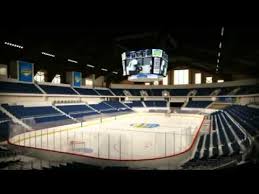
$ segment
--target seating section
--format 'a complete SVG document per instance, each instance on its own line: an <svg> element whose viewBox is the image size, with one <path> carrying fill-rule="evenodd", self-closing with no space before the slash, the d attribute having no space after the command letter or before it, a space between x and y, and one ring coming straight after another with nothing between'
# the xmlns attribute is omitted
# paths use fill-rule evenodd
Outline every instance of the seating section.
<svg viewBox="0 0 259 194"><path fill-rule="evenodd" d="M162 96L162 91L163 93L164 89L152 89L151 91L152 95L150 96ZM168 89L167 91L169 92Z"/></svg>
<svg viewBox="0 0 259 194"><path fill-rule="evenodd" d="M141 89L127 89L131 94L133 96L141 96L141 92L140 94Z"/></svg>
<svg viewBox="0 0 259 194"><path fill-rule="evenodd" d="M98 94L104 96L114 96L110 91L109 89L95 89Z"/></svg>
<svg viewBox="0 0 259 194"><path fill-rule="evenodd" d="M118 112L116 109L109 105L104 102L100 102L99 104L92 104L88 106L90 106L94 109L101 113L114 113Z"/></svg>
<svg viewBox="0 0 259 194"><path fill-rule="evenodd" d="M125 104L131 108L140 108L144 107L144 106L141 101L133 101L131 102L127 102L123 103Z"/></svg>
<svg viewBox="0 0 259 194"><path fill-rule="evenodd" d="M123 92L124 89L111 89L112 92L117 96L125 96L125 94Z"/></svg>
<svg viewBox="0 0 259 194"><path fill-rule="evenodd" d="M18 118L23 120L23 122L36 129L46 128L47 127L51 127L68 124L75 123L75 121L74 121L68 117L67 117L52 107L51 106L33 107L25 107L21 105L10 106L6 104L3 104L2 107L3 107Z"/></svg>
<svg viewBox="0 0 259 194"><path fill-rule="evenodd" d="M10 121L0 121L0 140L6 140L8 137L9 127Z"/></svg>
<svg viewBox="0 0 259 194"><path fill-rule="evenodd" d="M240 89L236 94L236 95L240 95L253 94L258 94L259 92L259 85L254 85L256 86L244 86L240 87Z"/></svg>
<svg viewBox="0 0 259 194"><path fill-rule="evenodd" d="M219 95L218 93L219 96L222 95L220 96L227 95L236 88L234 87L223 87L218 89L220 89Z"/></svg>
<svg viewBox="0 0 259 194"><path fill-rule="evenodd" d="M9 120L9 118L6 114L1 111L0 112L0 122L3 121Z"/></svg>
<svg viewBox="0 0 259 194"><path fill-rule="evenodd" d="M250 131L250 125L255 126L258 122L258 116L259 110L252 108L244 106L236 106L238 105L229 107L224 110L215 112L210 115L212 129L209 133L201 135L198 142L195 153L192 159L183 165L184 168L197 165L204 164L204 162L209 162L211 159L228 157L233 156L240 156L242 152L249 148L251 143L246 134L245 130ZM249 118L249 125L245 125L245 119L247 121ZM247 117L243 116L246 115Z"/></svg>
<svg viewBox="0 0 259 194"><path fill-rule="evenodd" d="M217 89L218 88L200 88L196 89L197 91L196 96L210 96L211 93Z"/></svg>
<svg viewBox="0 0 259 194"><path fill-rule="evenodd" d="M115 109L117 109L119 111L130 111L132 110L127 107L122 103L118 101L106 101L104 102Z"/></svg>
<svg viewBox="0 0 259 194"><path fill-rule="evenodd" d="M145 105L148 107L166 107L166 101L144 101Z"/></svg>
<svg viewBox="0 0 259 194"><path fill-rule="evenodd" d="M59 86L41 85L38 85L48 94L56 94L71 95L76 95L78 94L74 91L73 90L73 89L69 87Z"/></svg>
<svg viewBox="0 0 259 194"><path fill-rule="evenodd" d="M79 104L75 104L73 105L68 105L56 106L57 108L74 118L76 118L80 120L81 121L83 121L85 117L92 115L96 115L99 113L95 111L86 105L85 104L77 105Z"/></svg>
<svg viewBox="0 0 259 194"><path fill-rule="evenodd" d="M211 101L189 101L186 106L186 107L193 108L205 108L211 104L213 102Z"/></svg>
<svg viewBox="0 0 259 194"><path fill-rule="evenodd" d="M188 94L191 90L189 89L171 89L170 91L170 95L173 96L187 96Z"/></svg>
<svg viewBox="0 0 259 194"><path fill-rule="evenodd" d="M33 107L25 107L22 105L18 105L10 106L6 104L1 105L7 110L13 114L18 118L22 119L23 118L37 117L49 115L57 115L62 114L56 110L52 107L51 106Z"/></svg>
<svg viewBox="0 0 259 194"><path fill-rule="evenodd" d="M0 81L0 93L29 93L38 94L42 94L42 93L35 85L30 83L8 82Z"/></svg>
<svg viewBox="0 0 259 194"><path fill-rule="evenodd" d="M79 94L84 95L91 95L98 96L99 95L94 89L86 88L74 88Z"/></svg>
<svg viewBox="0 0 259 194"><path fill-rule="evenodd" d="M235 121L239 123L240 126L246 130L252 136L254 136L258 134L259 130L259 109L244 106L234 105L236 106L231 106L231 107L225 110Z"/></svg>

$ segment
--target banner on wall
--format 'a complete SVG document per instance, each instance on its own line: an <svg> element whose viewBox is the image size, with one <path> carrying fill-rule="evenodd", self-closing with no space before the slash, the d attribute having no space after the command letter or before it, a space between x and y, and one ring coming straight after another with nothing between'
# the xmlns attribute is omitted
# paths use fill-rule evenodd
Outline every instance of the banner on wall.
<svg viewBox="0 0 259 194"><path fill-rule="evenodd" d="M81 85L82 80L82 76L81 72L73 72L73 86L75 86L80 87Z"/></svg>
<svg viewBox="0 0 259 194"><path fill-rule="evenodd" d="M34 72L33 63L26 62L22 61L17 61L18 71L18 80L20 81L29 82L33 82Z"/></svg>

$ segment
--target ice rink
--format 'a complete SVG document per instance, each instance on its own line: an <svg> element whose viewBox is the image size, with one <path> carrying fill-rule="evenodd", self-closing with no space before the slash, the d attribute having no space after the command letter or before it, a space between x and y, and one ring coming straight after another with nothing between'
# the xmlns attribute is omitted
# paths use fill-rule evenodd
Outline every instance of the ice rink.
<svg viewBox="0 0 259 194"><path fill-rule="evenodd" d="M86 122L86 126L69 129L46 129L29 132L14 137L15 144L32 147L76 154L105 159L122 160L135 160L160 158L177 154L184 151L190 147L195 136L201 124L203 117L199 115L177 114L172 114L168 117L163 113L133 113L125 115L100 119L100 118Z"/></svg>

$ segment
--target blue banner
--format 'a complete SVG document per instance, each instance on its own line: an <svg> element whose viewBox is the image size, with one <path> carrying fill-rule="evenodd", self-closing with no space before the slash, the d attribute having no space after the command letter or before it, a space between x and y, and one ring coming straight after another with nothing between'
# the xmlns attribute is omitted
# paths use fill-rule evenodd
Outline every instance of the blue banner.
<svg viewBox="0 0 259 194"><path fill-rule="evenodd" d="M19 81L32 82L33 80L33 64L31 63L20 61L18 61L18 65L19 73L18 71L19 77Z"/></svg>
<svg viewBox="0 0 259 194"><path fill-rule="evenodd" d="M73 86L81 87L79 86L81 86L82 76L81 72L73 72Z"/></svg>

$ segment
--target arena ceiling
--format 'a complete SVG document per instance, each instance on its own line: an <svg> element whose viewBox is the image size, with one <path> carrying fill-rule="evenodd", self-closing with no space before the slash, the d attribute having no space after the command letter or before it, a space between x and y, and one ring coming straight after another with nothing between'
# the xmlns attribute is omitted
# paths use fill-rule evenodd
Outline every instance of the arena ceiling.
<svg viewBox="0 0 259 194"><path fill-rule="evenodd" d="M91 27L85 25L67 26L49 26L5 28L1 32L1 46L0 63L8 63L14 59L18 59L30 61L35 63L35 70L46 69L49 73L49 77L53 77L56 74L64 74L64 72L74 70L83 72L84 77L93 73L98 76L104 74L107 79L118 80L122 80L121 53L127 50L135 50L147 48L160 48L165 50L169 56L169 68L185 66L193 67L207 71L212 73L216 73L217 61L219 59L218 73L231 76L234 73L247 75L253 77L258 77L259 67L258 68L259 44L259 27L255 27L251 25L224 25L224 32L222 37L222 25L208 25L182 24L169 27L160 26L155 29L153 26L145 29L139 28L135 29L127 25L126 26L98 25ZM4 42L9 42L23 46L24 49L14 48L4 44ZM40 52L46 52L55 55L55 57L44 56ZM68 59L76 60L78 63L69 62ZM87 64L95 65L95 68L87 67ZM105 68L109 71L101 71L101 68ZM114 71L118 72L118 74L111 73ZM217 55L220 51L220 57ZM221 41L221 49L219 46Z"/></svg>

